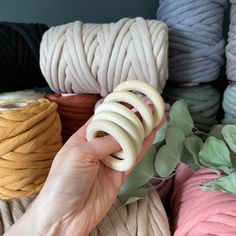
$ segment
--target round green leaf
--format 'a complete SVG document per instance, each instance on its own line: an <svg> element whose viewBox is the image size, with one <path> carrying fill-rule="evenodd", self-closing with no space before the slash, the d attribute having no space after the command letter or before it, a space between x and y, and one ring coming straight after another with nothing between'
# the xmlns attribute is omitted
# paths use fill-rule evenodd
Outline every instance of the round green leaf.
<svg viewBox="0 0 236 236"><path fill-rule="evenodd" d="M194 124L191 116L188 110L187 105L183 100L179 100L172 105L169 115L170 119L170 124L179 128L183 131L185 135L188 135L192 133L192 129L194 126Z"/></svg>
<svg viewBox="0 0 236 236"><path fill-rule="evenodd" d="M169 126L166 133L166 145L163 145L158 151L156 156L155 165L156 172L162 177L166 177L170 175L176 167L180 160L184 145L185 136L182 130L176 127L170 126Z"/></svg>
<svg viewBox="0 0 236 236"><path fill-rule="evenodd" d="M157 132L156 135L155 139L153 143L156 144L162 142L164 140L165 140L166 133L168 125L168 124L166 121Z"/></svg>
<svg viewBox="0 0 236 236"><path fill-rule="evenodd" d="M224 126L225 125L217 124L219 125L214 125L211 129L208 135L209 136L213 136L217 138L222 140L222 130Z"/></svg>
<svg viewBox="0 0 236 236"><path fill-rule="evenodd" d="M236 172L233 172L227 176L214 180L205 185L204 184L201 188L204 190L209 190L207 189L214 190L215 190L229 193L235 195L236 195Z"/></svg>
<svg viewBox="0 0 236 236"><path fill-rule="evenodd" d="M204 166L209 168L221 170L228 174L233 171L233 167L231 161L229 150L224 142L212 136L208 138L207 139L202 148L199 154L199 162Z"/></svg>
<svg viewBox="0 0 236 236"><path fill-rule="evenodd" d="M187 149L184 145L183 151L181 155L181 159L180 161L188 166L188 168L189 168L194 171L198 170L199 168L199 167L195 162L192 155Z"/></svg>
<svg viewBox="0 0 236 236"><path fill-rule="evenodd" d="M203 144L203 143L202 139L195 135L194 135L187 137L185 140L185 146L190 153L191 153L193 159L196 164L197 165L199 166L200 165L199 160L199 153L202 148Z"/></svg>
<svg viewBox="0 0 236 236"><path fill-rule="evenodd" d="M231 149L232 151L236 153L236 126L234 125L225 125L222 130L222 134L225 140Z"/></svg>
<svg viewBox="0 0 236 236"><path fill-rule="evenodd" d="M148 188L145 186L143 186L139 188L128 192L125 191L125 192L120 191L118 195L119 198L123 204L127 205L131 203L135 202L146 197L148 194Z"/></svg>
<svg viewBox="0 0 236 236"><path fill-rule="evenodd" d="M124 183L121 188L122 193L123 192L127 192L127 193L140 187L147 183L155 174L156 172L155 173L154 161L155 163L156 150L154 145L152 145L147 152L143 158L140 162L132 171L129 175Z"/></svg>

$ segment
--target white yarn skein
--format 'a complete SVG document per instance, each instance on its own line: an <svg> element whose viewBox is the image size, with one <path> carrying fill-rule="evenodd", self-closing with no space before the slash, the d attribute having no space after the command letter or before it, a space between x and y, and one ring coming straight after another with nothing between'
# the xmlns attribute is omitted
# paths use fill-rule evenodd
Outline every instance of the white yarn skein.
<svg viewBox="0 0 236 236"><path fill-rule="evenodd" d="M157 126L161 121L164 115L165 110L164 106L164 102L157 90L156 90L150 85L143 81L131 80L119 84L115 89L113 93L110 94L105 98L103 103L96 109L95 114L87 129L86 135L88 142L98 136L99 132L105 132L114 137L121 147L121 151L114 153L103 160L103 163L115 170L120 171L127 171L135 164L137 156L141 150L142 144L145 137L149 135L153 128ZM141 93L150 99L155 110L152 112L148 105L142 100L138 94L135 94L135 92ZM141 116L141 122L139 119L133 112L124 105L120 104L124 102L130 104L138 111Z"/></svg>
<svg viewBox="0 0 236 236"><path fill-rule="evenodd" d="M37 100L37 99L45 97L46 93L42 91L40 91L33 89L28 89L24 90L16 91L12 92L8 92L0 93L0 103L3 102L14 101L31 100Z"/></svg>
<svg viewBox="0 0 236 236"><path fill-rule="evenodd" d="M72 93L81 94L85 93L96 94L100 94L104 97L113 91L116 86L125 81L130 80L141 80L146 81L160 92L164 88L168 75L168 33L167 26L162 22L155 20L146 20L139 17L132 19L125 18L115 23L105 24L84 24L79 21L63 25L50 28L43 36L40 48L40 64L41 70L48 83L53 90L58 93Z"/></svg>

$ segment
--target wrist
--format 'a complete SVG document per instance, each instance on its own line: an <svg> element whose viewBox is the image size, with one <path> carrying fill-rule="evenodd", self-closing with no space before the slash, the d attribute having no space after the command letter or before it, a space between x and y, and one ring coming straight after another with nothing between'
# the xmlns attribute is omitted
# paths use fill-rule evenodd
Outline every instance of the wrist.
<svg viewBox="0 0 236 236"><path fill-rule="evenodd" d="M89 234L88 227L84 224L84 220L81 221L77 219L74 223L70 217L70 213L65 215L63 210L67 208L66 203L61 202L60 205L58 201L54 205L55 199L53 196L41 196L41 193L34 201L25 213L10 229L4 236L16 236L20 235L29 236L35 235L36 236L62 236L67 235L75 236L73 235L80 236L86 236ZM58 204L61 206L61 209L57 208ZM81 215L80 219L84 218ZM73 227L73 224L77 226Z"/></svg>
<svg viewBox="0 0 236 236"><path fill-rule="evenodd" d="M59 223L54 221L53 218L49 219L46 215L46 214L42 213L41 209L36 205L32 205L20 219L3 235L6 236L15 236L20 235L29 236L33 235L38 236L46 236L61 235L57 233L59 229Z"/></svg>

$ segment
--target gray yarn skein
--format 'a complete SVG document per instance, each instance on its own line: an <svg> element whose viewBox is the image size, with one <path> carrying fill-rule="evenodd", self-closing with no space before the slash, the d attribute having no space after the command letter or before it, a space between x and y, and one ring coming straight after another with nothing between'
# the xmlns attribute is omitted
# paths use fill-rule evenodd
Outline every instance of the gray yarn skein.
<svg viewBox="0 0 236 236"><path fill-rule="evenodd" d="M223 37L223 26L224 12L227 6L227 0L160 0L160 5L157 11L157 19L167 23L169 30L169 80L178 83L188 83L192 82L203 83L215 80L218 78L221 67L224 63L224 53L225 41Z"/></svg>
<svg viewBox="0 0 236 236"><path fill-rule="evenodd" d="M203 86L189 87L172 87L166 86L166 87L163 93L163 97L167 103L172 104L178 100L182 99L187 103L189 110L190 114L191 114L194 121L195 126L200 130L209 131L213 125L218 123L217 119L217 115L219 110L220 102L220 94L216 89L209 85L201 85Z"/></svg>
<svg viewBox="0 0 236 236"><path fill-rule="evenodd" d="M224 93L223 102L223 107L225 114L224 118L222 121L222 123L227 124L235 124L236 122L236 83L234 82L227 87Z"/></svg>
<svg viewBox="0 0 236 236"><path fill-rule="evenodd" d="M236 58L236 0L232 1L233 0L229 1L232 3L230 13L230 23L228 35L228 43L226 47L226 55L227 59L226 70L228 79L232 81L236 81L236 64L235 66Z"/></svg>

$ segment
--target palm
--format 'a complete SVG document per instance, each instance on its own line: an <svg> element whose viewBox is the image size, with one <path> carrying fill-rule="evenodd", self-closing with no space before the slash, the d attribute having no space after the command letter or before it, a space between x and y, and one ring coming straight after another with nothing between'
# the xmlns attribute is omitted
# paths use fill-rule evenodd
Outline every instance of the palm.
<svg viewBox="0 0 236 236"><path fill-rule="evenodd" d="M53 196L52 203L52 208L56 208L60 206L59 214L57 214L58 218L62 218L62 224L64 224L67 232L71 232L71 235L78 231L78 227L84 226L84 230L94 228L110 208L116 197L118 191L129 172L117 172L106 166L100 161L106 156L100 154L110 149L111 153L119 150L120 146L112 140L113 146L113 151L108 143L102 141L103 145L92 144L87 142L85 136L86 128L88 124L86 124L70 138L60 151L54 161L47 181L42 192L51 193L49 195ZM137 161L141 158L151 144L155 135L155 131L144 141L143 149L138 158Z"/></svg>

